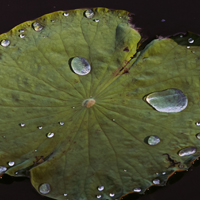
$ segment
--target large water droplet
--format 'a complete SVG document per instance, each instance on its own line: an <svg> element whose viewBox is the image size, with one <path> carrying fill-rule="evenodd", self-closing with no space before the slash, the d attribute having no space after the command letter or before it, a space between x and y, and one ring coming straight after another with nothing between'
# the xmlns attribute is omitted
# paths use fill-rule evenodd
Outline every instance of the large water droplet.
<svg viewBox="0 0 200 200"><path fill-rule="evenodd" d="M0 166L0 174L3 174L6 170L7 172L7 167L3 166Z"/></svg>
<svg viewBox="0 0 200 200"><path fill-rule="evenodd" d="M5 39L1 41L1 46L6 47L10 45L10 41L6 39Z"/></svg>
<svg viewBox="0 0 200 200"><path fill-rule="evenodd" d="M99 186L98 189L99 191L103 191L104 190L104 186Z"/></svg>
<svg viewBox="0 0 200 200"><path fill-rule="evenodd" d="M141 192L141 188L137 187L138 188L134 188L133 191L136 192Z"/></svg>
<svg viewBox="0 0 200 200"><path fill-rule="evenodd" d="M14 166L15 164L15 162L13 161L11 161L9 162L8 163L9 166Z"/></svg>
<svg viewBox="0 0 200 200"><path fill-rule="evenodd" d="M41 31L43 28L44 27L37 22L34 22L32 25L34 30L37 31Z"/></svg>
<svg viewBox="0 0 200 200"><path fill-rule="evenodd" d="M48 194L51 190L50 185L48 183L44 183L40 185L39 188L40 193L44 194Z"/></svg>
<svg viewBox="0 0 200 200"><path fill-rule="evenodd" d="M179 151L178 155L182 157L182 156L186 156L196 153L197 148L195 147L189 147L185 148Z"/></svg>
<svg viewBox="0 0 200 200"><path fill-rule="evenodd" d="M159 137L155 135L153 135L149 137L148 140L148 144L151 145L157 145L160 141Z"/></svg>
<svg viewBox="0 0 200 200"><path fill-rule="evenodd" d="M186 96L183 93L183 92L178 89L169 89L162 91L154 92L148 95L145 100L154 108L158 111L160 112L173 113L179 112L185 109L187 106L188 101Z"/></svg>
<svg viewBox="0 0 200 200"><path fill-rule="evenodd" d="M92 10L89 10L85 11L85 16L88 18L92 18L94 16L94 12Z"/></svg>
<svg viewBox="0 0 200 200"><path fill-rule="evenodd" d="M160 184L160 180L158 179L154 179L153 182L154 184L159 185Z"/></svg>
<svg viewBox="0 0 200 200"><path fill-rule="evenodd" d="M86 59L82 57L74 57L71 63L72 70L77 74L80 75L84 75L88 74L91 70L91 66L90 65Z"/></svg>
<svg viewBox="0 0 200 200"><path fill-rule="evenodd" d="M189 43L194 43L194 39L190 38L188 40Z"/></svg>
<svg viewBox="0 0 200 200"><path fill-rule="evenodd" d="M54 133L53 132L49 132L47 135L48 138L52 138L54 135Z"/></svg>

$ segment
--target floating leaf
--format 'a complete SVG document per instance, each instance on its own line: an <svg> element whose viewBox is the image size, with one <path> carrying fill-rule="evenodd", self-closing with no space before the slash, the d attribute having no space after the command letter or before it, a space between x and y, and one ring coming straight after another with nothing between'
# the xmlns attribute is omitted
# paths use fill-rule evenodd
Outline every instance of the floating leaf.
<svg viewBox="0 0 200 200"><path fill-rule="evenodd" d="M0 159L1 172L14 176L25 176L30 175L32 184L39 193L54 199L62 200L67 198L75 200L88 200L98 198L105 200L117 199L130 192L144 193L147 188L153 185L164 185L168 177L177 170L187 170L191 164L199 155L199 136L200 106L199 77L200 65L199 36L192 33L182 36L154 40L138 53L137 48L141 37L137 30L132 28L127 11L110 10L105 8L94 8L92 18L86 16L88 9L80 9L69 11L60 11L45 15L33 21L29 21L19 25L7 33L1 35L0 58L0 105L1 109L0 120ZM172 88L183 93L187 100L187 105L179 112L160 112L145 102L145 96L161 91L167 91ZM73 58L82 58L90 66L89 73L79 75L73 71ZM152 136L159 138L157 145L148 145L147 139ZM22 31L24 38L18 37ZM170 97L167 101L174 99Z"/></svg>

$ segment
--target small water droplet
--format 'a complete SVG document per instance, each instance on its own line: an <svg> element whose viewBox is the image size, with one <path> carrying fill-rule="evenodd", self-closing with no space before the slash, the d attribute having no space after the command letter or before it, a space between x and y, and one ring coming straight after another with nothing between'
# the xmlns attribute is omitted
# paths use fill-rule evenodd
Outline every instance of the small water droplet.
<svg viewBox="0 0 200 200"><path fill-rule="evenodd" d="M159 175L158 171L157 173L154 174Z"/></svg>
<svg viewBox="0 0 200 200"><path fill-rule="evenodd" d="M15 172L16 176L18 173L19 172Z"/></svg>
<svg viewBox="0 0 200 200"><path fill-rule="evenodd" d="M178 166L180 169L184 168L184 164L180 163L182 164L179 164Z"/></svg>
<svg viewBox="0 0 200 200"><path fill-rule="evenodd" d="M7 167L3 166L0 166L0 174L3 174L6 170L7 172Z"/></svg>
<svg viewBox="0 0 200 200"><path fill-rule="evenodd" d="M88 18L92 18L94 16L94 12L92 10L89 10L85 11L85 16Z"/></svg>
<svg viewBox="0 0 200 200"><path fill-rule="evenodd" d="M166 173L167 172L162 172L162 175L165 175Z"/></svg>
<svg viewBox="0 0 200 200"><path fill-rule="evenodd" d="M88 74L91 70L91 66L90 65L86 59L82 57L74 57L71 63L72 70L77 74L80 75L84 75Z"/></svg>
<svg viewBox="0 0 200 200"><path fill-rule="evenodd" d="M6 47L10 45L10 41L7 39L5 39L1 41L1 46Z"/></svg>
<svg viewBox="0 0 200 200"><path fill-rule="evenodd" d="M158 111L160 112L173 113L179 112L185 109L187 106L188 101L186 96L183 93L183 92L178 89L169 89L162 91L154 92L148 95L145 100L149 104Z"/></svg>
<svg viewBox="0 0 200 200"><path fill-rule="evenodd" d="M24 38L26 36L24 34L20 34L19 36L20 38Z"/></svg>
<svg viewBox="0 0 200 200"><path fill-rule="evenodd" d="M24 32L24 29L20 29L19 32L22 33Z"/></svg>
<svg viewBox="0 0 200 200"><path fill-rule="evenodd" d="M165 22L167 20L163 19L162 18L161 22Z"/></svg>
<svg viewBox="0 0 200 200"><path fill-rule="evenodd" d="M158 179L154 179L153 182L153 184L157 184L156 185L160 184L160 180Z"/></svg>
<svg viewBox="0 0 200 200"><path fill-rule="evenodd" d="M24 123L20 123L20 126L23 127L26 125Z"/></svg>
<svg viewBox="0 0 200 200"><path fill-rule="evenodd" d="M67 196L67 194L64 194L64 196Z"/></svg>
<svg viewBox="0 0 200 200"><path fill-rule="evenodd" d="M141 192L141 188L137 187L138 188L134 188L133 191L136 192Z"/></svg>
<svg viewBox="0 0 200 200"><path fill-rule="evenodd" d="M184 35L180 35L181 39L183 36Z"/></svg>
<svg viewBox="0 0 200 200"><path fill-rule="evenodd" d="M51 20L52 23L56 21L52 20Z"/></svg>
<svg viewBox="0 0 200 200"><path fill-rule="evenodd" d="M101 195L100 195L95 196L99 199L100 197L101 199Z"/></svg>
<svg viewBox="0 0 200 200"><path fill-rule="evenodd" d="M11 161L9 162L8 163L9 166L14 166L15 164L15 162L13 161Z"/></svg>
<svg viewBox="0 0 200 200"><path fill-rule="evenodd" d="M153 135L149 137L148 140L148 144L151 145L156 145L160 142L160 138L158 137L159 136Z"/></svg>
<svg viewBox="0 0 200 200"><path fill-rule="evenodd" d="M199 133L197 134L196 135L197 139L200 139L200 133Z"/></svg>
<svg viewBox="0 0 200 200"><path fill-rule="evenodd" d="M53 132L49 132L47 135L48 138L52 138L54 135L54 133Z"/></svg>
<svg viewBox="0 0 200 200"><path fill-rule="evenodd" d="M64 125L64 122L59 122L60 125Z"/></svg>
<svg viewBox="0 0 200 200"><path fill-rule="evenodd" d="M115 119L112 119L112 121L115 121Z"/></svg>
<svg viewBox="0 0 200 200"><path fill-rule="evenodd" d="M195 53L195 51L192 51L192 53Z"/></svg>
<svg viewBox="0 0 200 200"><path fill-rule="evenodd" d="M127 172L126 168L125 170L124 168L124 172Z"/></svg>
<svg viewBox="0 0 200 200"><path fill-rule="evenodd" d="M37 128L41 130L43 127L41 126L37 126L39 127Z"/></svg>
<svg viewBox="0 0 200 200"><path fill-rule="evenodd" d="M116 195L114 193L110 193L109 195L110 197L114 197Z"/></svg>
<svg viewBox="0 0 200 200"><path fill-rule="evenodd" d="M37 150L34 151L37 152Z"/></svg>
<svg viewBox="0 0 200 200"><path fill-rule="evenodd" d="M188 50L190 47L191 46L187 46Z"/></svg>
<svg viewBox="0 0 200 200"><path fill-rule="evenodd" d="M188 40L189 43L194 43L194 39L190 38Z"/></svg>
<svg viewBox="0 0 200 200"><path fill-rule="evenodd" d="M44 194L48 194L51 190L50 185L48 183L44 183L40 185L39 188L40 193Z"/></svg>
<svg viewBox="0 0 200 200"><path fill-rule="evenodd" d="M197 148L195 147L189 147L185 148L179 151L178 155L182 157L182 156L186 156L191 155L195 153L196 153Z"/></svg>
<svg viewBox="0 0 200 200"><path fill-rule="evenodd" d="M74 109L75 109L75 107L71 107Z"/></svg>
<svg viewBox="0 0 200 200"><path fill-rule="evenodd" d="M119 18L122 18L122 16L119 16Z"/></svg>
<svg viewBox="0 0 200 200"><path fill-rule="evenodd" d="M69 16L69 13L66 12L62 14L65 16Z"/></svg>
<svg viewBox="0 0 200 200"><path fill-rule="evenodd" d="M34 30L37 31L41 31L43 28L44 27L37 22L34 22L32 25Z"/></svg>
<svg viewBox="0 0 200 200"><path fill-rule="evenodd" d="M104 190L104 186L100 186L97 188L99 191L103 191Z"/></svg>
<svg viewBox="0 0 200 200"><path fill-rule="evenodd" d="M98 22L99 22L99 19L96 19L93 21Z"/></svg>

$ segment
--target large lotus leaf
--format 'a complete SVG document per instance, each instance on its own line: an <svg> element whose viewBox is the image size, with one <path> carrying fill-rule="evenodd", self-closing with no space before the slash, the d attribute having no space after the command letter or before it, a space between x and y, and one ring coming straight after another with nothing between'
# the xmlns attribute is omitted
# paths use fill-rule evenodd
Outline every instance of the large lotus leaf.
<svg viewBox="0 0 200 200"><path fill-rule="evenodd" d="M133 191L142 193L153 184L164 185L168 177L178 170L186 170L199 155L199 141L196 136L199 130L196 122L200 121L199 99L200 95L199 88L199 37L191 33L180 37L158 39L153 41L144 49L136 54L137 46L140 39L140 35L129 22L128 11L115 11L102 8L93 8L94 16L87 18L85 14L86 9L81 9L65 12L61 11L46 15L33 21L26 22L16 27L9 32L1 35L0 40L10 40L10 46L0 46L0 90L1 94L0 101L1 110L0 117L0 165L9 168L5 173L14 176L30 176L33 185L39 193L46 192L46 196L56 199L88 200L97 198L104 199L118 199L123 195ZM178 112L160 112L146 101L146 97L150 94L169 90L174 92L174 88L181 92L188 102L186 108ZM75 57L84 57L89 63L92 70L86 75L77 75L72 69L72 62ZM149 137L154 135L160 139L160 143L153 145L148 144ZM188 147L192 148L185 150L187 156L180 156L180 150ZM192 45L188 41L189 37L195 39ZM166 96L161 99L165 107ZM34 29L33 26L34 22L40 23ZM53 137L47 137L48 133L54 133ZM191 153L195 148L196 152ZM45 183L49 185L41 185Z"/></svg>

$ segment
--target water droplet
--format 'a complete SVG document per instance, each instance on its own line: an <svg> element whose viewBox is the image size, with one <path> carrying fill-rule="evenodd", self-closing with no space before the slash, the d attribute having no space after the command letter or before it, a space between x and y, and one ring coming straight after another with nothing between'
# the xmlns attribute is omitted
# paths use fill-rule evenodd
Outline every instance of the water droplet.
<svg viewBox="0 0 200 200"><path fill-rule="evenodd" d="M52 23L56 21L52 20L51 20Z"/></svg>
<svg viewBox="0 0 200 200"><path fill-rule="evenodd" d="M197 148L195 147L189 147L185 148L179 151L178 155L182 157L182 156L186 156L196 153Z"/></svg>
<svg viewBox="0 0 200 200"><path fill-rule="evenodd" d="M99 199L100 197L101 199L101 195L100 195L95 196Z"/></svg>
<svg viewBox="0 0 200 200"><path fill-rule="evenodd" d="M64 194L64 196L67 196L67 194Z"/></svg>
<svg viewBox="0 0 200 200"><path fill-rule="evenodd" d="M93 21L98 22L99 22L99 19L96 19Z"/></svg>
<svg viewBox="0 0 200 200"><path fill-rule="evenodd" d="M3 174L6 170L7 172L7 167L3 166L0 166L0 174Z"/></svg>
<svg viewBox="0 0 200 200"><path fill-rule="evenodd" d="M20 126L23 127L26 125L24 123L20 123Z"/></svg>
<svg viewBox="0 0 200 200"><path fill-rule="evenodd" d="M200 126L200 122L196 122L196 125L199 126Z"/></svg>
<svg viewBox="0 0 200 200"><path fill-rule="evenodd" d="M199 133L197 134L196 135L197 139L200 139L200 133Z"/></svg>
<svg viewBox="0 0 200 200"><path fill-rule="evenodd" d="M89 10L85 11L85 16L88 18L92 18L94 16L94 12L92 10Z"/></svg>
<svg viewBox="0 0 200 200"><path fill-rule="evenodd" d="M194 43L194 39L190 38L188 40L189 43Z"/></svg>
<svg viewBox="0 0 200 200"><path fill-rule="evenodd" d="M154 174L159 175L158 171L157 173Z"/></svg>
<svg viewBox="0 0 200 200"><path fill-rule="evenodd" d="M34 151L37 152L37 150Z"/></svg>
<svg viewBox="0 0 200 200"><path fill-rule="evenodd" d="M20 29L19 32L22 33L24 32L24 29Z"/></svg>
<svg viewBox="0 0 200 200"><path fill-rule="evenodd" d="M39 127L37 128L41 130L43 127L41 126L37 126Z"/></svg>
<svg viewBox="0 0 200 200"><path fill-rule="evenodd" d="M97 188L99 191L103 191L104 190L104 186L100 186Z"/></svg>
<svg viewBox="0 0 200 200"><path fill-rule="evenodd" d="M126 168L125 170L124 168L124 172L127 172Z"/></svg>
<svg viewBox="0 0 200 200"><path fill-rule="evenodd" d="M162 18L161 22L165 22L167 20L163 19Z"/></svg>
<svg viewBox="0 0 200 200"><path fill-rule="evenodd" d="M169 89L162 91L154 92L148 95L145 100L154 108L158 111L160 112L173 113L179 112L185 109L187 105L188 101L186 96L183 93L183 92L177 89Z"/></svg>
<svg viewBox="0 0 200 200"><path fill-rule="evenodd" d="M91 70L91 66L90 65L86 59L82 57L74 57L71 63L72 70L77 74L80 75L84 75L88 74Z"/></svg>
<svg viewBox="0 0 200 200"><path fill-rule="evenodd" d="M8 163L9 166L14 166L15 164L15 162L13 161L11 161L9 162Z"/></svg>
<svg viewBox="0 0 200 200"><path fill-rule="evenodd" d="M165 175L166 173L167 172L162 172L162 175Z"/></svg>
<svg viewBox="0 0 200 200"><path fill-rule="evenodd" d="M158 179L154 179L153 182L153 184L157 184L156 185L160 184L160 180Z"/></svg>
<svg viewBox="0 0 200 200"><path fill-rule="evenodd" d="M48 138L52 138L54 135L54 133L53 132L49 132L47 135Z"/></svg>
<svg viewBox="0 0 200 200"><path fill-rule="evenodd" d="M112 119L112 121L115 121L115 119Z"/></svg>
<svg viewBox="0 0 200 200"><path fill-rule="evenodd" d="M40 193L44 194L48 194L51 190L50 185L48 183L44 183L40 185L39 188Z"/></svg>
<svg viewBox="0 0 200 200"><path fill-rule="evenodd" d="M141 192L141 188L137 187L138 188L134 188L133 191L136 192Z"/></svg>
<svg viewBox="0 0 200 200"><path fill-rule="evenodd" d="M180 163L182 164L179 164L178 166L180 169L184 168L184 164Z"/></svg>
<svg viewBox="0 0 200 200"><path fill-rule="evenodd" d="M64 125L64 122L59 122L60 125Z"/></svg>
<svg viewBox="0 0 200 200"><path fill-rule="evenodd" d="M1 41L1 46L6 47L10 45L10 41L6 39L5 39Z"/></svg>
<svg viewBox="0 0 200 200"><path fill-rule="evenodd" d="M122 18L122 16L118 17L121 18Z"/></svg>
<svg viewBox="0 0 200 200"><path fill-rule="evenodd" d="M69 16L69 13L66 12L62 14L65 16Z"/></svg>
<svg viewBox="0 0 200 200"><path fill-rule="evenodd" d="M195 53L195 51L192 51L192 53Z"/></svg>
<svg viewBox="0 0 200 200"><path fill-rule="evenodd" d="M19 172L15 172L16 176L18 173Z"/></svg>
<svg viewBox="0 0 200 200"><path fill-rule="evenodd" d="M180 35L181 39L183 36L184 35Z"/></svg>
<svg viewBox="0 0 200 200"><path fill-rule="evenodd" d="M44 27L37 22L34 22L32 25L34 30L37 31L41 31L43 28Z"/></svg>
<svg viewBox="0 0 200 200"><path fill-rule="evenodd" d="M91 98L92 99L87 99L82 102L82 106L84 106L88 108L92 107L95 103L96 101L95 100Z"/></svg>
<svg viewBox="0 0 200 200"><path fill-rule="evenodd" d="M187 46L188 50L190 47L191 46Z"/></svg>
<svg viewBox="0 0 200 200"><path fill-rule="evenodd" d="M20 34L19 36L20 38L24 38L26 36L24 34Z"/></svg>
<svg viewBox="0 0 200 200"><path fill-rule="evenodd" d="M75 109L75 107L71 107L74 109Z"/></svg>
<svg viewBox="0 0 200 200"><path fill-rule="evenodd" d="M160 141L159 137L155 135L153 135L149 137L148 140L148 144L151 145L157 145Z"/></svg>
<svg viewBox="0 0 200 200"><path fill-rule="evenodd" d="M110 193L109 195L110 197L114 197L115 194L114 193Z"/></svg>

